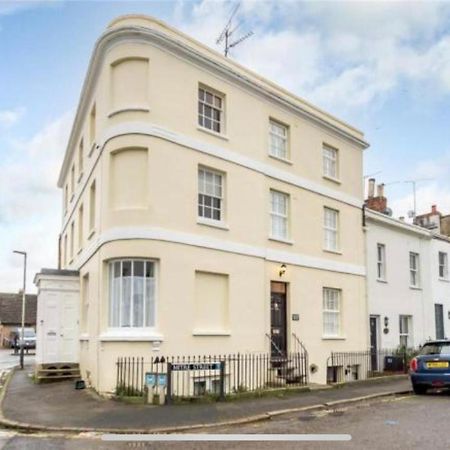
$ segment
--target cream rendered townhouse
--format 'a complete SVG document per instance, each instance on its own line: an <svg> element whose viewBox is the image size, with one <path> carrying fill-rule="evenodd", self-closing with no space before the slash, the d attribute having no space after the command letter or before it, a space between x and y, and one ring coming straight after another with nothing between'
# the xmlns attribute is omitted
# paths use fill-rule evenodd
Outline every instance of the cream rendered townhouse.
<svg viewBox="0 0 450 450"><path fill-rule="evenodd" d="M78 320L71 349L79 360L82 376L101 393L113 392L115 385L115 364L118 357L228 353L287 352L300 340L308 351L312 382L326 383L326 361L331 351L364 350L368 347L368 318L365 287L365 249L361 209L363 201L362 174L363 150L368 146L361 132L156 19L135 15L121 17L112 22L98 41L93 52L58 182L63 192L63 221L60 243L60 272L38 274L38 283L70 278L70 291L78 296Z"/></svg>

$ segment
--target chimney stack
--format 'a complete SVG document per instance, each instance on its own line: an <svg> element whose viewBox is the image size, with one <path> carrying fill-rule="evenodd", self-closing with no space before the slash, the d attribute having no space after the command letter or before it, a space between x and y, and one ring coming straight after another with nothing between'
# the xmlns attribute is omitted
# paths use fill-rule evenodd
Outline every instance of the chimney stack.
<svg viewBox="0 0 450 450"><path fill-rule="evenodd" d="M377 196L380 197L384 197L384 183L382 183L377 186Z"/></svg>
<svg viewBox="0 0 450 450"><path fill-rule="evenodd" d="M366 207L372 210L382 213L387 213L387 200L384 194L384 184L380 183L377 187L377 194L375 197L375 179L370 177L369 182L368 193L368 197L365 202Z"/></svg>
<svg viewBox="0 0 450 450"><path fill-rule="evenodd" d="M374 197L375 189L375 178L370 178L368 181L368 197L369 199Z"/></svg>
<svg viewBox="0 0 450 450"><path fill-rule="evenodd" d="M432 205L431 210L431 211L433 215L437 214L437 205Z"/></svg>

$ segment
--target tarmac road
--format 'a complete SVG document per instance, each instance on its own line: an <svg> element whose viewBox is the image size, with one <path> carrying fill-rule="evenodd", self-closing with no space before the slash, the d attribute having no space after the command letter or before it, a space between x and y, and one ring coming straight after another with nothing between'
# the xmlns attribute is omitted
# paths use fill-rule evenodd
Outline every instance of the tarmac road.
<svg viewBox="0 0 450 450"><path fill-rule="evenodd" d="M0 371L14 367L20 363L19 354L14 354L13 349L5 349L1 348L0 351ZM29 354L24 353L24 360L25 364L34 364L34 354Z"/></svg>
<svg viewBox="0 0 450 450"><path fill-rule="evenodd" d="M269 421L246 425L208 430L209 433L262 434L284 434L343 433L352 435L351 441L322 443L304 442L271 443L255 442L234 443L230 442L188 442L166 443L119 443L103 442L99 436L93 435L74 436L23 435L7 432L0 433L0 448L7 450L18 449L52 450L57 449L77 450L132 449L217 450L238 448L246 450L326 449L380 449L384 450L407 449L450 449L450 428L448 424L450 417L450 392L421 396L407 395L359 404L351 407L313 413L304 412L280 416Z"/></svg>

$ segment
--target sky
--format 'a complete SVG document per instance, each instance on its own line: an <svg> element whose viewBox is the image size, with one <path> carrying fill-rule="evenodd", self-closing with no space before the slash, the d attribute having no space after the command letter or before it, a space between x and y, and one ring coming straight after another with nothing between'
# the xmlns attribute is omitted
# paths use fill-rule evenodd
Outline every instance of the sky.
<svg viewBox="0 0 450 450"><path fill-rule="evenodd" d="M364 154L364 174L385 183L388 202L396 217L404 215L413 207L412 188L405 180L423 180L417 182L417 212L427 212L434 203L443 214L450 212L450 2L420 1L352 1L346 1L242 0L237 17L242 32L253 30L254 35L232 50L230 57L362 130L371 147ZM56 184L91 52L97 39L111 20L120 14L135 13L149 14L165 21L217 50L215 42L236 2L212 0L168 1L0 1L0 291L18 291L22 284L22 258L12 253L12 249L28 251L27 291L35 291L32 280L41 267L57 267L57 239L61 224L62 195Z"/></svg>

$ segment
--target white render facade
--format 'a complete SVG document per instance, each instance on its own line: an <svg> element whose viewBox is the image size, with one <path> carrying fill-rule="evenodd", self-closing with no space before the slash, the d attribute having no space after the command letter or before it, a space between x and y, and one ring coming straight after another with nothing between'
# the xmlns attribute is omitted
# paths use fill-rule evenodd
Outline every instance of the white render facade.
<svg viewBox="0 0 450 450"><path fill-rule="evenodd" d="M430 264L432 296L432 304L428 306L428 313L429 321L428 326L431 332L434 328L435 334L431 337L440 339L450 337L450 278L448 264L450 253L450 239L447 237L434 235L431 244L431 259Z"/></svg>
<svg viewBox="0 0 450 450"><path fill-rule="evenodd" d="M417 347L429 339L443 338L450 335L449 311L450 307L450 285L448 275L448 255L450 251L450 243L449 239L419 227L368 209L366 213L367 294L368 300L370 344L371 348L384 349L392 349L400 346Z"/></svg>

